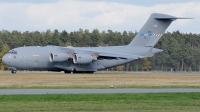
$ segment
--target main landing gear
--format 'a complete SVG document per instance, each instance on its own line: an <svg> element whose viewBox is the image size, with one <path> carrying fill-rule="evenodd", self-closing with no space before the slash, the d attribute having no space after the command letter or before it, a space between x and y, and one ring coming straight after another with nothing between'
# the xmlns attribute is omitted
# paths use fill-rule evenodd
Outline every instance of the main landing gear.
<svg viewBox="0 0 200 112"><path fill-rule="evenodd" d="M93 71L72 71L73 72L71 73L78 74L93 74L95 72ZM70 74L71 72L71 71L64 71L65 74Z"/></svg>
<svg viewBox="0 0 200 112"><path fill-rule="evenodd" d="M71 73L71 71L64 71L65 74L67 74Z"/></svg>

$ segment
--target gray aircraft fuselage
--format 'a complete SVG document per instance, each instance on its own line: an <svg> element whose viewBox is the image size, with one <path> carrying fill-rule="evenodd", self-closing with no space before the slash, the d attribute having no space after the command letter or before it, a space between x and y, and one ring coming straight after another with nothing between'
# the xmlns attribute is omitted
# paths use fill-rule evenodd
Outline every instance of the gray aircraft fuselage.
<svg viewBox="0 0 200 112"><path fill-rule="evenodd" d="M65 52L70 48L78 48L82 50L94 50L108 52L116 53L133 54L140 55L142 56L147 54L144 54L150 50L150 48L149 47L131 46L123 46L95 47L81 47L83 48L75 47L71 47L51 46L24 46L26 47L21 47L13 49L9 52L3 57L4 62L9 66L14 67L18 69L25 70L39 70L58 71L63 71L63 69L55 67L61 65L68 69L65 70L72 70L75 68L76 70L87 71L95 71L123 64L135 60L133 59L115 58L111 58L105 59L107 58L101 59L97 59L97 61L91 63L85 64L74 64L72 60L69 60L61 62L50 62L50 53L57 52L62 52L62 50L66 50L63 52ZM158 52L160 52L163 50L155 49L155 47L152 51L152 55ZM134 49L139 49L137 50L132 50ZM15 52L17 53L11 53L13 52L11 51ZM118 49L122 49L121 51Z"/></svg>

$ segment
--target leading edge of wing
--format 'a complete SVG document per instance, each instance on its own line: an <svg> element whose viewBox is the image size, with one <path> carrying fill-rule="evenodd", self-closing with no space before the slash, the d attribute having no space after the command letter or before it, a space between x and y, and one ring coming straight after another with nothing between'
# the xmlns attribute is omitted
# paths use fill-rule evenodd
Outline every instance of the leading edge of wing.
<svg viewBox="0 0 200 112"><path fill-rule="evenodd" d="M136 55L128 54L116 53L112 52L108 52L95 50L90 50L92 49L88 50L90 49L75 48L74 47L72 48L67 48L70 49L75 50L74 54L75 53L82 53L93 54L97 54L98 56L111 57L121 58L138 59L146 57L144 56Z"/></svg>

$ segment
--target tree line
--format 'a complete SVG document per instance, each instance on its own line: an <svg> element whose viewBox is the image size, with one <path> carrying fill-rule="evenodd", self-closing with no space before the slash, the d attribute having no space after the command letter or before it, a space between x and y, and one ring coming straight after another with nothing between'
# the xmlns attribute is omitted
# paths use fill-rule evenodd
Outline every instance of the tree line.
<svg viewBox="0 0 200 112"><path fill-rule="evenodd" d="M120 32L109 30L100 32L97 28L92 31L80 29L78 31L68 32L64 30L60 32L57 30L51 31L49 29L43 32L36 31L30 32L29 31L23 32L18 31L14 30L15 31L10 31L4 30L0 31L0 61L1 69L7 69L6 65L3 64L2 60L2 56L11 49L22 46L43 46L50 45L63 46L86 47L107 46L126 45L133 39L137 32L127 31ZM152 70L175 71L200 71L200 34L188 33L182 33L178 31L174 32L169 32L165 33L155 46L154 48L163 49L163 52L156 54L152 57L134 61L125 65L116 67L109 69L110 70L124 70L129 71L148 70Z"/></svg>

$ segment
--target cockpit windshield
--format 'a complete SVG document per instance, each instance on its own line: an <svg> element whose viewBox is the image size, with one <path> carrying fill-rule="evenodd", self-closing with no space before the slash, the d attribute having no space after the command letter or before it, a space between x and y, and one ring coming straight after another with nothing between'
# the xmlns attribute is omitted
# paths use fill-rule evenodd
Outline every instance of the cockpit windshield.
<svg viewBox="0 0 200 112"><path fill-rule="evenodd" d="M17 54L17 51L12 50L7 53L8 54Z"/></svg>

